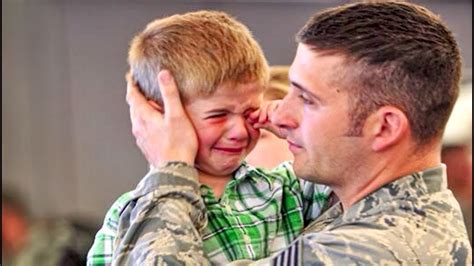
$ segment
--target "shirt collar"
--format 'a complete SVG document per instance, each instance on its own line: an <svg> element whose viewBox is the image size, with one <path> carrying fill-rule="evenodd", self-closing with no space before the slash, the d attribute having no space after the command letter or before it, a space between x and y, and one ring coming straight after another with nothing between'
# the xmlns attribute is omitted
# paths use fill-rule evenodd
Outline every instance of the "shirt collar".
<svg viewBox="0 0 474 266"><path fill-rule="evenodd" d="M245 165L246 171L246 177L250 179L251 181L255 183L265 181L270 186L268 187L273 187L273 184L274 180L271 176L272 174L270 170L267 170L260 168L252 166L245 162L243 162L243 165Z"/></svg>
<svg viewBox="0 0 474 266"><path fill-rule="evenodd" d="M233 180L238 180L240 181L248 177L249 176L248 174L250 170L250 167L244 160L237 170L234 171L233 176Z"/></svg>
<svg viewBox="0 0 474 266"><path fill-rule="evenodd" d="M248 164L248 163L244 161L238 169L234 172L233 179L237 181L236 184L240 183L244 180L249 180L255 182L261 182L262 179L267 182L271 185L272 182L269 177L269 174L263 171L259 168L257 168Z"/></svg>
<svg viewBox="0 0 474 266"><path fill-rule="evenodd" d="M250 166L247 162L243 161L241 165L233 172L232 178L226 186L230 186L234 187L245 182L261 182L262 179L267 182L271 187L273 182L269 179L268 174L266 174L257 168ZM201 193L205 198L209 198L209 194L212 189L206 185L202 184L201 183L200 188ZM226 193L226 190L223 192Z"/></svg>

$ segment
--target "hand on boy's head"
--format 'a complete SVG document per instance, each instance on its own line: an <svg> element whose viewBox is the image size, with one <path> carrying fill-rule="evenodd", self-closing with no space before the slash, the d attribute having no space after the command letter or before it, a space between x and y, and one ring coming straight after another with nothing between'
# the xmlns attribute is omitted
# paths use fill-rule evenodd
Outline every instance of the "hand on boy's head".
<svg viewBox="0 0 474 266"><path fill-rule="evenodd" d="M169 161L183 161L193 166L197 150L198 145L195 131L182 105L177 87L169 71L161 71L158 75L158 80L163 99L163 109L155 103L151 103L140 93L139 89L130 76L131 75L127 75L127 103L129 104L132 127L132 132L136 139L136 143L150 164L157 168Z"/></svg>
<svg viewBox="0 0 474 266"><path fill-rule="evenodd" d="M150 105L151 106L156 110L161 113L165 112L164 111L163 107L161 106L156 102L152 100L148 100L148 102Z"/></svg>

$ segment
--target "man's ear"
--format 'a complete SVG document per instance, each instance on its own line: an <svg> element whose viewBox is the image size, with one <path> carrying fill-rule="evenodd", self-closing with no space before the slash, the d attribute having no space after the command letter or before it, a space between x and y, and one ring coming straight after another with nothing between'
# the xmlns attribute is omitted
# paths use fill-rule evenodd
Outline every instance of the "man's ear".
<svg viewBox="0 0 474 266"><path fill-rule="evenodd" d="M380 108L370 116L369 133L372 135L372 141L371 146L372 150L377 151L382 151L391 146L400 142L403 138L407 136L409 132L409 122L407 116L399 108L392 106L384 106Z"/></svg>

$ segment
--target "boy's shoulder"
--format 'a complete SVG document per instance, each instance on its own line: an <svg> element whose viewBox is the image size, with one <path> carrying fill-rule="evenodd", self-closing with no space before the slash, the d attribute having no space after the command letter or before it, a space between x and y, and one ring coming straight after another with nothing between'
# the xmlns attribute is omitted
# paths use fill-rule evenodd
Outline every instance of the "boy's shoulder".
<svg viewBox="0 0 474 266"><path fill-rule="evenodd" d="M108 220L116 220L119 216L124 207L133 199L133 190L124 193L120 196L117 199L112 205L107 212L105 219Z"/></svg>

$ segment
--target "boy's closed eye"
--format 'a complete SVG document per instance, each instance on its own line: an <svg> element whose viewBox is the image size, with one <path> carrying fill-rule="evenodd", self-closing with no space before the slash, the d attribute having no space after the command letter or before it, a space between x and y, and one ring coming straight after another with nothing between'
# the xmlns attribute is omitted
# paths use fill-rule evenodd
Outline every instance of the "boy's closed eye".
<svg viewBox="0 0 474 266"><path fill-rule="evenodd" d="M224 112L219 112L221 113L214 113L210 114L204 118L207 120L210 119L216 119L223 118L228 114Z"/></svg>

